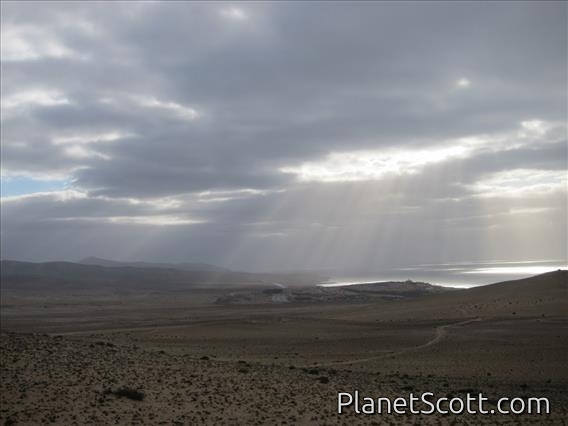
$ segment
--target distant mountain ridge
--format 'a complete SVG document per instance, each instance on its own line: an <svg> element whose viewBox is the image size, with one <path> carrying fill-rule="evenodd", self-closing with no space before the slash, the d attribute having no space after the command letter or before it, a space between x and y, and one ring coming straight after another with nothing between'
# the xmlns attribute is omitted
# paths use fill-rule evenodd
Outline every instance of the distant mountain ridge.
<svg viewBox="0 0 568 426"><path fill-rule="evenodd" d="M156 291L195 288L258 286L273 287L275 282L288 286L299 285L316 285L322 278L314 275L294 273L282 274L237 272L221 269L203 270L204 265L198 264L201 269L193 270L169 267L165 264L155 267L143 262L121 264L117 262L106 265L65 262L42 262L42 263L2 260L0 264L0 290L9 291L26 292L30 294L50 294L50 292L89 291Z"/></svg>
<svg viewBox="0 0 568 426"><path fill-rule="evenodd" d="M230 270L228 269L205 263L190 263L192 262L174 263L148 262L138 261L131 262L117 261L95 257L86 257L78 262L79 264L109 267L124 267L147 268L151 268L174 269L186 271L196 271L219 272L230 272Z"/></svg>

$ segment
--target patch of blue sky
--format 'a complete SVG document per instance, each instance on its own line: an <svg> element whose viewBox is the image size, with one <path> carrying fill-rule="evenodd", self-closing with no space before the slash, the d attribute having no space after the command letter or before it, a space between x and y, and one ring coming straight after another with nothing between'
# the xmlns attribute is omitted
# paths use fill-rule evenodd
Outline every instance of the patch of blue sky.
<svg viewBox="0 0 568 426"><path fill-rule="evenodd" d="M13 177L2 177L0 180L0 193L1 197L6 197L24 195L42 192L48 192L64 190L69 186L69 180L45 180L26 177L15 176Z"/></svg>

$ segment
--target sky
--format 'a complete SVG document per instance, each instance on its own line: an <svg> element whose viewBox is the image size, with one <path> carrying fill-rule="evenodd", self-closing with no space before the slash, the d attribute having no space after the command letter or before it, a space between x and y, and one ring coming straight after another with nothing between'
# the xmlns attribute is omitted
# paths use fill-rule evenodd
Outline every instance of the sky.
<svg viewBox="0 0 568 426"><path fill-rule="evenodd" d="M386 268L450 262L567 260L567 248L567 2L202 2L1 2L1 258L36 261L77 260L89 256L126 260L205 262L241 270L327 270L374 271Z"/></svg>

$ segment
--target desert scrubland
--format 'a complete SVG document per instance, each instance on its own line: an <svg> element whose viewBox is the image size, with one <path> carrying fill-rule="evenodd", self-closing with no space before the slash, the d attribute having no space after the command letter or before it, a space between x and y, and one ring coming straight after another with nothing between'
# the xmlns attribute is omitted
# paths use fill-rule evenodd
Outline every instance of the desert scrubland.
<svg viewBox="0 0 568 426"><path fill-rule="evenodd" d="M336 288L316 287L308 276L238 276L226 271L209 271L197 279L194 272L96 267L81 279L82 266L57 265L30 272L27 265L4 265L2 279L1 398L0 416L4 424L394 424L564 424L568 411L568 370L567 271L557 271L526 279L464 290L447 290L423 283L403 282ZM337 414L337 393L358 391L363 396L396 397L430 391L438 397L453 397L482 392L493 409L500 397L549 397L551 414L493 415L356 414L351 407L343 414ZM69 267L79 275L70 276Z"/></svg>

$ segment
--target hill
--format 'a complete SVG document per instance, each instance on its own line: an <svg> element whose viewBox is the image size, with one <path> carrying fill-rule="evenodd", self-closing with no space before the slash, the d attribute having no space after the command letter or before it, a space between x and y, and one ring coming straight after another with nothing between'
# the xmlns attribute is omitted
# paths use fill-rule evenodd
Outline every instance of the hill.
<svg viewBox="0 0 568 426"><path fill-rule="evenodd" d="M423 320L447 318L482 317L538 317L563 316L568 310L568 270L558 270L547 273L522 279L501 282L493 284L464 290L431 294L417 300L410 300L383 306L380 313L376 312L374 308L362 309L358 312L348 314L351 319L367 319L379 316L383 319L404 320Z"/></svg>
<svg viewBox="0 0 568 426"><path fill-rule="evenodd" d="M178 269L188 271L198 271L229 272L231 270L216 266L204 263L192 263L188 262L180 263L169 263L147 262L135 261L137 262L126 262L116 261L95 257L88 257L79 261L78 264L111 267L125 267L148 268Z"/></svg>
<svg viewBox="0 0 568 426"><path fill-rule="evenodd" d="M161 267L105 266L66 262L51 262L39 263L2 260L0 269L1 289L3 293L23 293L27 295L52 296L56 293L64 293L70 290L90 293L151 291L153 292L179 290L194 288L222 288L272 286L274 281L288 285L314 285L322 279L314 275L304 274L260 274L228 271L200 270L187 270Z"/></svg>

